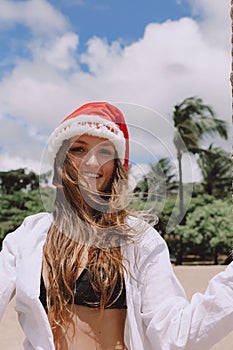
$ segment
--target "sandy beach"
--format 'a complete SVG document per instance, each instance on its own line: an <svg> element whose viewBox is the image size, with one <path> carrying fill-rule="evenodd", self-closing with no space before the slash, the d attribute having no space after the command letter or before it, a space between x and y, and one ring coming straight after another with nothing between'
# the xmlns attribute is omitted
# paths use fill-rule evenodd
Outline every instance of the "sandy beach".
<svg viewBox="0 0 233 350"><path fill-rule="evenodd" d="M198 292L203 292L207 286L209 279L217 273L223 270L225 268L222 266L178 266L174 268L176 273L178 277L185 289L189 299L193 293ZM24 335L19 326L17 320L17 316L14 310L14 305L15 301L13 299L7 308L7 309L3 319L0 325L0 350L23 350L22 342L23 344ZM233 350L233 331L227 337L213 347L212 350ZM205 350L204 348L199 350Z"/></svg>

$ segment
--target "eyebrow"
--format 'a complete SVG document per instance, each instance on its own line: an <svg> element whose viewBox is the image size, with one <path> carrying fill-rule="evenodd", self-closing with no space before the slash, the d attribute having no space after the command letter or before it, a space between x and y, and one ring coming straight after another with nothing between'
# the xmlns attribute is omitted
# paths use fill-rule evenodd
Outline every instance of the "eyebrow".
<svg viewBox="0 0 233 350"><path fill-rule="evenodd" d="M101 142L100 145L102 146L113 147L114 149L114 146L111 142L107 141L103 141L105 142Z"/></svg>
<svg viewBox="0 0 233 350"><path fill-rule="evenodd" d="M71 145L75 144L76 143L87 144L85 141L77 140L75 140Z"/></svg>

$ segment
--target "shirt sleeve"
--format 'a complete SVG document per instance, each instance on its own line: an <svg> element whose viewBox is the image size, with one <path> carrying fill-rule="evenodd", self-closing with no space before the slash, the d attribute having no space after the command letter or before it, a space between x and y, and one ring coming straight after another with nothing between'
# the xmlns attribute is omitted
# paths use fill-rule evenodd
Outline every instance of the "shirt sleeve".
<svg viewBox="0 0 233 350"><path fill-rule="evenodd" d="M141 298L142 302L141 313L142 318L145 329L145 335L153 348L166 350L187 349L192 350L209 349L216 343L229 333L233 328L233 264L231 264L223 271L210 280L207 290L204 294L198 293L194 294L190 302L188 302L183 288L177 278L170 262L168 249L165 242L159 235L147 244L147 253L143 252L143 263L141 266L142 285L141 290Z"/></svg>
<svg viewBox="0 0 233 350"><path fill-rule="evenodd" d="M20 227L13 232L9 233L3 241L2 249L0 253L0 320L1 320L8 303L9 303L15 293L16 269L16 252L17 250L16 239L15 239L18 234L21 234L24 228L24 222Z"/></svg>

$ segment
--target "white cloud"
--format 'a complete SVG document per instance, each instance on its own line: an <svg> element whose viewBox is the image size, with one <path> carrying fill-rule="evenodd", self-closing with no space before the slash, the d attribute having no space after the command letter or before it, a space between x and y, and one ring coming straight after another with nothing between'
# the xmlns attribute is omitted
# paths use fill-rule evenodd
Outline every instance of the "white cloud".
<svg viewBox="0 0 233 350"><path fill-rule="evenodd" d="M154 23L148 24L141 39L123 48L118 41L109 44L102 38L93 37L87 44L87 51L80 56L78 54L78 34L68 31L65 18L44 0L24 1L24 9L30 7L31 12L29 17L26 10L25 21L29 27L33 28L33 19L39 28L44 27L47 31L51 22L53 33L47 37L44 31L42 36L37 35L28 45L32 53L32 58L16 60L14 68L0 81L0 103L2 116L11 115L39 130L44 140L59 121L79 105L89 100L105 100L125 102L149 107L152 111L156 110L161 113L152 112L146 118L144 113L127 116L132 124L136 124L144 129L144 138L138 133L136 139L155 155L175 154L172 142L172 124L171 117L173 105L190 96L200 96L208 104L212 105L219 116L230 123L231 109L231 91L229 79L231 64L230 52L226 44L230 38L228 26L219 24L227 22L228 10L228 0L221 0L221 8L218 13L219 1L214 0L194 1L195 9L205 15L201 23L188 17L177 21L168 21L162 24ZM1 11L0 20L18 22L22 19L18 2L0 0ZM9 156L23 158L21 147L28 137L28 131L24 131L26 136L18 139L18 153L9 153ZM40 160L41 138L35 140L37 150L36 154L29 148L33 161ZM146 137L146 129L152 132L152 139L159 136L161 142L153 142ZM135 157L140 155L142 148L134 143ZM82 64L87 64L89 72L81 71ZM51 19L44 9L50 10ZM213 45L218 34L217 44ZM36 2L38 7L32 7Z"/></svg>
<svg viewBox="0 0 233 350"><path fill-rule="evenodd" d="M123 54L123 50L121 48L120 44L116 41L109 45L106 40L98 37L94 37L89 40L87 44L88 48L86 53L82 54L80 59L81 63L87 64L90 72L96 76L100 76L108 70L112 71L112 67L117 64L119 64Z"/></svg>
<svg viewBox="0 0 233 350"><path fill-rule="evenodd" d="M77 68L76 57L75 57L78 44L79 40L78 36L74 33L70 32L67 32L62 35L58 36L53 36L52 38L45 41L35 40L28 45L32 53L34 61L40 63L43 61L51 65L51 68L54 69L68 70Z"/></svg>
<svg viewBox="0 0 233 350"><path fill-rule="evenodd" d="M0 0L0 6L1 10L0 13L1 29L7 25L12 26L16 24L21 24L30 28L33 32L37 33L43 33L47 34L59 31L61 32L67 28L67 22L64 16L45 0L34 0L20 1L4 0Z"/></svg>
<svg viewBox="0 0 233 350"><path fill-rule="evenodd" d="M30 158L35 159L41 151L41 145L43 142L43 135L40 135L37 130L30 125L26 125L18 119L1 118L1 123L0 134L1 146L4 151L10 155L16 156L18 155L24 158Z"/></svg>
<svg viewBox="0 0 233 350"><path fill-rule="evenodd" d="M34 171L34 172L39 173L40 171L40 162L37 161L30 158L26 159L22 157L18 156L14 156L10 155L7 153L0 153L0 157L1 171L15 170L21 168L23 168Z"/></svg>
<svg viewBox="0 0 233 350"><path fill-rule="evenodd" d="M207 40L214 45L218 45L223 47L229 51L231 44L229 38L231 34L231 22L230 15L231 5L230 1L224 0L223 1L217 0L188 0L193 9L193 15L201 15L202 20L200 22L200 26Z"/></svg>
<svg viewBox="0 0 233 350"><path fill-rule="evenodd" d="M142 104L156 109L165 114L169 113L173 105L187 96L200 95L206 102L216 107L218 113L220 112L228 118L230 110L229 98L230 94L229 83L230 59L229 53L220 47L216 47L206 41L204 34L197 23L193 19L184 18L178 21L159 24L150 24L146 27L144 37L140 40L121 50L115 45L107 46L106 42L97 37L88 42L88 50L82 57L82 61L89 65L90 69L95 75L95 85L90 87L89 91L98 97L100 93L106 98Z"/></svg>

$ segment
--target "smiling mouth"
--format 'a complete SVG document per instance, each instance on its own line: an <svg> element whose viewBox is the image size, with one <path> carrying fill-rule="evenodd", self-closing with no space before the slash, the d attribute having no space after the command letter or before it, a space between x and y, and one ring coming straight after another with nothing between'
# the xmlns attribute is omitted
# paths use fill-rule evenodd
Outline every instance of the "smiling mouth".
<svg viewBox="0 0 233 350"><path fill-rule="evenodd" d="M82 173L82 174L84 177L93 178L97 179L101 177L101 175L94 173Z"/></svg>

